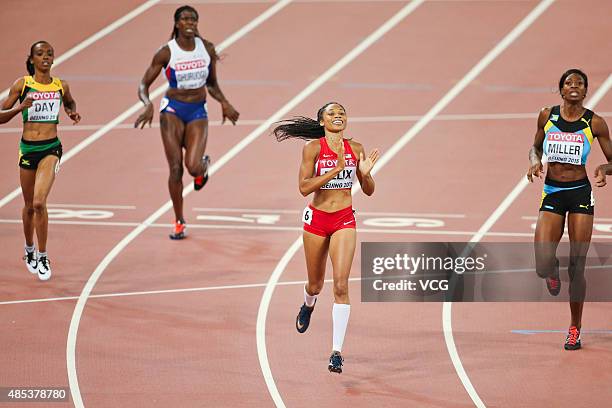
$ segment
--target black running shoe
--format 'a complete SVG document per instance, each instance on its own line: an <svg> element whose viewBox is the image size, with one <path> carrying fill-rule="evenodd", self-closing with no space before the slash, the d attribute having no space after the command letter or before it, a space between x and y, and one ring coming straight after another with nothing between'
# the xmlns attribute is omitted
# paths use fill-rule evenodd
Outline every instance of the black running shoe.
<svg viewBox="0 0 612 408"><path fill-rule="evenodd" d="M334 351L331 355L329 361L328 368L329 372L342 373L342 367L344 359L343 359L339 351Z"/></svg>
<svg viewBox="0 0 612 408"><path fill-rule="evenodd" d="M301 306L300 310L296 318L296 328L299 333L304 333L308 329L310 321L311 315L313 311L316 304L316 298L315 303L312 307L308 307L305 303Z"/></svg>
<svg viewBox="0 0 612 408"><path fill-rule="evenodd" d="M556 296L560 293L561 285L561 281L559 277L559 261L557 258L556 262L555 271L551 277L546 278L546 282L547 288L549 292L552 296Z"/></svg>
<svg viewBox="0 0 612 408"><path fill-rule="evenodd" d="M571 326L569 329L564 346L565 350L577 350L581 348L581 344L580 331L576 326Z"/></svg>
<svg viewBox="0 0 612 408"><path fill-rule="evenodd" d="M208 169L210 165L210 158L208 155L204 155L202 159L202 162L204 170L204 175L200 176L194 178L194 190L198 191L202 189L205 185L207 182L209 178L208 173Z"/></svg>

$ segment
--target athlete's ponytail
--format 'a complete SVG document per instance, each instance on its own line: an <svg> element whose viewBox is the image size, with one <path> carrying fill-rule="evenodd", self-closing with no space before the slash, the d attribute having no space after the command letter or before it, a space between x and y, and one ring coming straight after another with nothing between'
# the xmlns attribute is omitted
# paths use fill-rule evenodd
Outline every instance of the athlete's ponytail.
<svg viewBox="0 0 612 408"><path fill-rule="evenodd" d="M573 68L575 69L570 69L563 73L559 81L559 91L560 93L563 87L565 82L565 81L570 75L575 74L576 74L582 77L584 81L585 87L587 90L588 88L588 80L587 76L584 72L579 69Z"/></svg>
<svg viewBox="0 0 612 408"><path fill-rule="evenodd" d="M35 73L35 69L34 65L31 61L33 54L35 46L42 43L49 45L50 44L46 41L42 40L36 42L32 44L30 49L30 53L26 60L26 67L27 71L30 75L34 75Z"/></svg>
<svg viewBox="0 0 612 408"><path fill-rule="evenodd" d="M324 127L320 125L324 112L328 105L334 104L341 106L343 106L336 102L328 102L319 109L317 113L317 120L301 116L277 122L281 124L274 128L273 133L278 142L292 138L297 138L307 140L319 139L325 136L325 132Z"/></svg>

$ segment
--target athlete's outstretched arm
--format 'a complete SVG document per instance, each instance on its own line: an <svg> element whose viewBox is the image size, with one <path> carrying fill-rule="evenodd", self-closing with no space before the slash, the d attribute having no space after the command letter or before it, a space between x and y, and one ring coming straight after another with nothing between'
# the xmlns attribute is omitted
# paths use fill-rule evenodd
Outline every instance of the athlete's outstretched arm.
<svg viewBox="0 0 612 408"><path fill-rule="evenodd" d="M374 193L375 187L374 179L372 177L370 173L380 155L378 149L374 149L366 158L365 151L362 145L356 142L351 142L354 146L354 151L356 151L359 161L357 175L362 190L366 195L370 196Z"/></svg>
<svg viewBox="0 0 612 408"><path fill-rule="evenodd" d="M80 114L76 112L76 102L72 96L69 87L68 83L66 81L62 81L62 86L64 91L63 98L63 102L65 111L72 121L73 119L73 124L77 124L81 119Z"/></svg>
<svg viewBox="0 0 612 408"><path fill-rule="evenodd" d="M303 151L302 160L299 173L299 189L301 194L305 197L313 192L317 190L330 181L344 169L345 165L345 160L337 160L337 165L331 170L325 174L320 176L314 176L315 170L315 162L320 150L319 140L314 140L309 142L304 146ZM340 147L341 150L338 153L338 157L344 157L344 146L341 142Z"/></svg>
<svg viewBox="0 0 612 408"><path fill-rule="evenodd" d="M543 172L542 156L543 154L543 145L545 134L544 128L550 114L550 108L543 108L539 114L537 124L537 129L532 147L530 149L529 154L530 166L527 173L528 182L533 182L533 176L542 178Z"/></svg>
<svg viewBox="0 0 612 408"><path fill-rule="evenodd" d="M603 164L597 167L595 171L595 183L597 187L602 187L606 185L606 175L612 175L612 142L610 138L609 129L604 119L597 115L594 115L592 122L593 133L597 138L604 154L609 163Z"/></svg>
<svg viewBox="0 0 612 408"><path fill-rule="evenodd" d="M213 44L207 40L203 40L207 50L211 58L210 69L206 84L209 94L216 100L221 103L222 108L223 124L227 118L235 125L235 124L239 117L239 113L229 102L221 90L218 82L216 70L216 65L218 58Z"/></svg>
<svg viewBox="0 0 612 408"><path fill-rule="evenodd" d="M145 72L138 89L139 98L145 106L145 110L137 119L134 126L136 128L140 127L142 129L148 123L150 127L153 119L153 105L149 97L149 88L158 76L163 67L167 66L170 60L170 51L169 46L165 45L156 52L150 65Z"/></svg>
<svg viewBox="0 0 612 408"><path fill-rule="evenodd" d="M3 103L0 112L0 124L6 123L22 111L32 106L33 101L31 97L26 97L17 107L13 107L18 100L22 89L24 85L24 79L20 78L11 86L8 97Z"/></svg>

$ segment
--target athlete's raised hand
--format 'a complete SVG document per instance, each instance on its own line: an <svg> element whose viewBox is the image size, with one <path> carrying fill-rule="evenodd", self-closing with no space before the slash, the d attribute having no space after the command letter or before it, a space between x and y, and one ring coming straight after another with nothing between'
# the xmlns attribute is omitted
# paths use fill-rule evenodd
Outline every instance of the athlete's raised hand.
<svg viewBox="0 0 612 408"><path fill-rule="evenodd" d="M376 162L380 156L379 150L374 148L370 153L366 159L364 153L360 151L359 160L359 170L363 177L369 175Z"/></svg>
<svg viewBox="0 0 612 408"><path fill-rule="evenodd" d="M134 125L134 128L138 128L143 129L146 124L148 124L150 128L152 123L153 117L153 104L150 103L145 106L145 111L141 114L138 117Z"/></svg>
<svg viewBox="0 0 612 408"><path fill-rule="evenodd" d="M345 167L345 154L344 141L345 140L341 139L339 149L337 153L337 163L335 167L335 169L339 172L341 172Z"/></svg>
<svg viewBox="0 0 612 408"><path fill-rule="evenodd" d="M601 165L596 168L594 173L595 177L594 182L595 180L595 185L598 187L602 187L606 185L607 184L606 179L606 165Z"/></svg>
<svg viewBox="0 0 612 408"><path fill-rule="evenodd" d="M226 101L221 104L222 108L222 125L226 121L224 120L229 119L232 124L235 125L239 117L239 112L235 110L235 108L228 102Z"/></svg>
<svg viewBox="0 0 612 408"><path fill-rule="evenodd" d="M540 160L536 163L531 165L527 173L527 178L529 182L533 182L533 176L537 177L541 179L543 178L543 165Z"/></svg>

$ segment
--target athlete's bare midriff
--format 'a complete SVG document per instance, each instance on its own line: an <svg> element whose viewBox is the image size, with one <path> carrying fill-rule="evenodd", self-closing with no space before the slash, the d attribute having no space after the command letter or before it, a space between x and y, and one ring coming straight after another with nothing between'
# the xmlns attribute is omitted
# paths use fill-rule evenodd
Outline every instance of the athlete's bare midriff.
<svg viewBox="0 0 612 408"><path fill-rule="evenodd" d="M23 125L23 131L22 136L24 140L31 141L36 141L52 139L57 136L57 124L53 123L43 123L25 122Z"/></svg>
<svg viewBox="0 0 612 408"><path fill-rule="evenodd" d="M317 190L314 194L312 206L319 210L327 212L335 212L351 206L352 204L352 197L350 189L343 189L341 190Z"/></svg>
<svg viewBox="0 0 612 408"><path fill-rule="evenodd" d="M548 167L546 177L552 180L557 181L564 182L568 182L580 180L587 178L587 174L585 166L581 166L572 164L551 162L553 163L548 163Z"/></svg>
<svg viewBox="0 0 612 408"><path fill-rule="evenodd" d="M190 103L205 102L207 94L206 87L202 87L195 89L183 89L169 88L166 93L166 96L171 99L186 103Z"/></svg>

